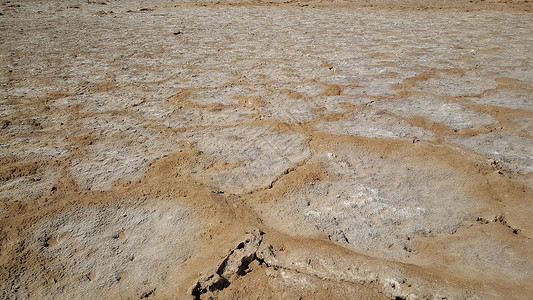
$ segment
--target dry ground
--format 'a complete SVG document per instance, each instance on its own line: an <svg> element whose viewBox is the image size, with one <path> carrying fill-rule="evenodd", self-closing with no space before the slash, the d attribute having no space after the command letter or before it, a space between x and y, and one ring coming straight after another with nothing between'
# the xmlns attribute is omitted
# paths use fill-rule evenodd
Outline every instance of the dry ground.
<svg viewBox="0 0 533 300"><path fill-rule="evenodd" d="M528 1L377 1L293 2L3 1L0 5L0 299L187 299L191 298L250 299L527 299L533 292L533 16Z"/></svg>

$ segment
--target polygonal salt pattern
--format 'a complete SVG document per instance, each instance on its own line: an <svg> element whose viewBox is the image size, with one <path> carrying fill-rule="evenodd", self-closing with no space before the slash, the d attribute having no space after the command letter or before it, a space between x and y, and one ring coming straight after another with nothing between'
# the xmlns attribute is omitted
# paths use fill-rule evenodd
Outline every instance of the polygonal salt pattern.
<svg viewBox="0 0 533 300"><path fill-rule="evenodd" d="M433 94L453 97L468 96L476 96L480 95L484 92L497 87L498 83L491 79L468 75L441 74L437 77L433 77L419 83L418 87L413 88L413 90L423 92L428 92Z"/></svg>
<svg viewBox="0 0 533 300"><path fill-rule="evenodd" d="M518 109L533 110L533 91L526 90L504 89L503 90L499 90L484 95L480 97L474 97L466 98L466 100L470 101L475 103L508 108L514 109Z"/></svg>
<svg viewBox="0 0 533 300"><path fill-rule="evenodd" d="M446 140L449 142L464 147L490 158L501 162L504 168L510 171L529 173L533 172L533 139L521 137L515 134L503 133L490 133L469 137L451 137Z"/></svg>
<svg viewBox="0 0 533 300"><path fill-rule="evenodd" d="M471 110L458 104L441 100L431 96L420 96L411 98L391 100L376 101L369 106L386 110L405 117L420 116L424 117L431 121L441 123L449 127L455 131L481 127L481 128L497 124L497 121L489 115Z"/></svg>
<svg viewBox="0 0 533 300"><path fill-rule="evenodd" d="M352 114L348 119L343 119L338 121L326 122L321 122L315 126L318 130L337 135L347 135L360 136L372 138L388 138L392 139L409 138L418 138L421 140L432 140L433 133L422 128L411 125L407 122L396 118L387 114L382 110L370 109L361 109Z"/></svg>
<svg viewBox="0 0 533 300"><path fill-rule="evenodd" d="M82 297L88 299L97 299L95 292L127 298L139 298L145 293L155 289L165 283L171 273L176 272L185 261L192 255L199 245L194 236L201 224L192 218L189 209L167 199L153 199L150 205L143 205L141 201L133 199L116 203L84 206L65 211L44 219L34 226L34 230L23 241L25 247L34 250L29 253L35 259L45 261L44 265L29 269L13 283L22 287L17 291L22 295L27 291L40 291L42 295L33 295L33 297L45 297L52 292L59 299L70 299ZM40 287L43 281L35 281L35 276L55 279L55 283Z"/></svg>
<svg viewBox="0 0 533 300"><path fill-rule="evenodd" d="M156 130L141 128L131 128L116 135L87 146L86 149L87 153L81 157L73 159L71 164L70 169L77 183L86 189L101 190L107 190L111 188L113 182L120 179L127 181L135 180L144 174L146 168L149 162L165 155L179 150L180 148L176 140L164 138L162 134Z"/></svg>
<svg viewBox="0 0 533 300"><path fill-rule="evenodd" d="M214 171L206 174L199 174L196 176L207 176L216 188L232 193L241 193L268 186L274 180L288 169L300 163L311 155L310 149L306 145L306 138L298 133L290 132L280 132L268 126L255 125L216 129L205 129L191 130L179 135L177 139L196 143L196 146L206 154L227 163L238 163L229 170Z"/></svg>
<svg viewBox="0 0 533 300"><path fill-rule="evenodd" d="M416 236L428 237L450 234L459 228L463 221L471 217L482 206L466 193L466 189L452 169L443 165L421 165L411 159L398 157L382 158L378 155L356 148L349 151L336 153L322 154L312 159L320 161L328 172L337 175L340 179L329 182L315 181L289 191L278 200L254 206L266 224L289 234L311 236L321 233L326 235L332 241L372 256L402 260L416 254Z"/></svg>

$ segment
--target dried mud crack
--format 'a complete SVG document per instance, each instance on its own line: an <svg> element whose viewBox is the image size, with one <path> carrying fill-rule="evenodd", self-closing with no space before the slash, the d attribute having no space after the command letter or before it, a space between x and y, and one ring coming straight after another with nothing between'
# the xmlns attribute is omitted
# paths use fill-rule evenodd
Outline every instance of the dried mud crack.
<svg viewBox="0 0 533 300"><path fill-rule="evenodd" d="M399 290L399 285L403 284L406 285L406 279L401 282L390 282L386 279L384 280L376 276L362 280L355 281L343 278L338 278L330 274L318 272L308 271L288 264L284 265L283 260L270 244L263 242L263 236L265 233L258 229L254 229L249 231L245 234L243 239L227 256L216 269L216 271L198 280L194 285L189 288L188 293L196 299L218 299L219 292L227 288L240 277L245 276L250 272L250 265L254 263L271 273L293 273L297 276L304 276L311 277L320 281L329 281L333 283L364 286L371 286L379 291L380 296L386 296L398 299L405 299L409 295ZM311 264L311 259L308 259L306 263Z"/></svg>
<svg viewBox="0 0 533 300"><path fill-rule="evenodd" d="M239 244L224 260L217 269L215 273L198 281L190 290L190 294L194 296L196 299L200 299L202 295L209 296L214 292L222 290L230 285L232 280L233 280L238 276L243 276L246 274L246 270L252 261L256 260L260 262L264 261L261 247L266 247L262 243L262 236L264 233L257 229L256 229L244 235L246 239Z"/></svg>
<svg viewBox="0 0 533 300"><path fill-rule="evenodd" d="M163 1L11 1L0 2L0 255L0 299L476 299L527 299L533 292L533 53L532 3L527 1L343 1Z"/></svg>

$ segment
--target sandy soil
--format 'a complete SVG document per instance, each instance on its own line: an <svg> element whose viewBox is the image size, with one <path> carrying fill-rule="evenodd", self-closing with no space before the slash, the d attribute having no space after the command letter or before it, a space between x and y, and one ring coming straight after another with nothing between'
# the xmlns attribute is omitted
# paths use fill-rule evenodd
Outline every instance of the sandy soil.
<svg viewBox="0 0 533 300"><path fill-rule="evenodd" d="M0 299L527 299L533 292L533 17L529 1L277 1L204 1L2 1L0 14Z"/></svg>

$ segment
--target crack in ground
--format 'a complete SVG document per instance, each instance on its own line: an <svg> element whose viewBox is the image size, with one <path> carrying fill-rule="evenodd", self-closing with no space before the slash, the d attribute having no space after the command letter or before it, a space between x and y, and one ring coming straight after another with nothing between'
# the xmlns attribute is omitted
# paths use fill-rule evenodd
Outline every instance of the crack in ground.
<svg viewBox="0 0 533 300"><path fill-rule="evenodd" d="M238 244L236 248L231 251L216 269L213 273L200 279L189 288L188 293L196 299L216 299L217 293L230 286L232 282L248 273L246 271L251 263L256 260L261 264L267 267L276 270L284 270L301 274L313 277L319 280L341 283L356 284L369 287L384 295L393 299L406 299L407 295L399 289L400 282L389 283L386 278L381 278L376 274L372 278L360 279L355 281L342 278L334 278L303 270L296 268L292 268L281 265L277 260L272 245L263 242L263 238L264 232L258 229L254 229L247 232L243 241ZM400 283L406 283L407 279L405 279Z"/></svg>
<svg viewBox="0 0 533 300"><path fill-rule="evenodd" d="M246 273L245 271L253 260L258 259L258 252L262 243L263 232L257 229L254 229L246 233L244 241L239 243L237 247L225 258L214 273L197 281L189 290L189 293L196 299L201 299L202 294L207 294L211 296L216 292L222 290L230 285L232 281L240 276L244 276Z"/></svg>

